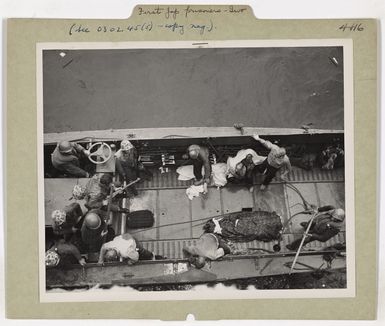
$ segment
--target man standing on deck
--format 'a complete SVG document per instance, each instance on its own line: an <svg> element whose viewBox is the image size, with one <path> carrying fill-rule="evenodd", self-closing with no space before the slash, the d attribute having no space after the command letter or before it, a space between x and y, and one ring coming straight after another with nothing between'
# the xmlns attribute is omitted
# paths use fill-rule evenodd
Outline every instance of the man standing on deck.
<svg viewBox="0 0 385 326"><path fill-rule="evenodd" d="M214 260L218 259L226 254L230 254L231 250L224 240L218 235L211 233L205 233L197 240L196 245L187 246L183 248L183 252L185 256L189 258L189 262L197 268L200 269L205 265L207 259Z"/></svg>
<svg viewBox="0 0 385 326"><path fill-rule="evenodd" d="M116 160L115 161L115 167L118 174L121 182L125 181L129 183L144 175L146 179L151 179L151 173L147 171L141 162L139 162L136 148L132 144L129 140L123 140L120 145L120 149L115 153ZM139 195L134 184L126 190L135 196Z"/></svg>
<svg viewBox="0 0 385 326"><path fill-rule="evenodd" d="M188 147L188 151L187 158L191 158L193 166L193 172L195 177L194 186L198 186L203 184L205 188L205 192L207 192L207 186L210 182L211 174L212 171L209 156L209 151L206 147L193 144ZM204 169L204 176L202 176L202 166Z"/></svg>
<svg viewBox="0 0 385 326"><path fill-rule="evenodd" d="M343 224L345 217L345 213L343 209L339 208L337 209L332 206L326 206L318 208L318 214L313 220L308 233L304 241L303 245L313 241L318 241L325 242L327 241L339 233ZM301 237L285 247L290 250L297 250L301 244L302 238ZM308 222L302 222L301 225L306 230L308 226Z"/></svg>
<svg viewBox="0 0 385 326"><path fill-rule="evenodd" d="M280 172L280 178L284 180L284 176L290 172L291 168L290 160L286 154L286 150L283 148L271 143L270 141L264 140L259 137L258 134L254 134L253 138L259 142L268 149L271 150L270 151L265 161L261 164L257 166L258 171L266 175L260 189L265 190L272 180L276 175L279 170Z"/></svg>
<svg viewBox="0 0 385 326"><path fill-rule="evenodd" d="M57 146L51 156L52 165L58 170L72 177L85 178L89 178L89 173L84 170L80 167L80 159L83 154L88 157L91 153L80 145L74 142L65 141L61 141Z"/></svg>
<svg viewBox="0 0 385 326"><path fill-rule="evenodd" d="M157 255L145 249L140 242L128 233L126 233L121 235L117 236L111 241L104 244L101 249L98 263L101 264L105 261L116 261L120 258L125 259L130 266L135 263L139 260L145 260L162 259L163 257Z"/></svg>

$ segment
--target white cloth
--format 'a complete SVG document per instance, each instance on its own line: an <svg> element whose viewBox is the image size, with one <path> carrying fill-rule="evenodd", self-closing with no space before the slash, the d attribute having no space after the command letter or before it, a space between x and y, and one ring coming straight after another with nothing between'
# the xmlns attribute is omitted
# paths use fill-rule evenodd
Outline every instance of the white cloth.
<svg viewBox="0 0 385 326"><path fill-rule="evenodd" d="M218 187L225 186L227 183L226 172L227 168L227 164L225 163L219 163L212 165L212 169L213 181L214 185Z"/></svg>
<svg viewBox="0 0 385 326"><path fill-rule="evenodd" d="M215 225L215 227L213 233L219 234L223 233L222 232L221 233L222 229L219 223L220 219L218 220L214 218L212 220Z"/></svg>
<svg viewBox="0 0 385 326"><path fill-rule="evenodd" d="M214 185L220 187L220 186L224 186L227 184L226 173L227 165L224 163L218 163L212 165L212 173L213 181ZM187 166L182 166L177 168L176 172L178 173L178 180L185 181L189 180L194 179L193 166L191 165L185 165ZM202 166L202 176L204 173L204 169Z"/></svg>
<svg viewBox="0 0 385 326"><path fill-rule="evenodd" d="M185 181L190 180L195 178L193 171L193 165L184 165L186 166L181 166L177 168L176 172L179 174L178 179L178 180ZM202 166L202 176L204 173L204 169Z"/></svg>
<svg viewBox="0 0 385 326"><path fill-rule="evenodd" d="M199 197L201 192L202 194L204 191L204 186L202 185L197 186L193 185L186 189L186 194L191 201L194 197Z"/></svg>
<svg viewBox="0 0 385 326"><path fill-rule="evenodd" d="M267 158L263 156L259 156L254 150L250 149L245 149L238 151L238 152L235 157L229 157L227 161L227 166L226 175L229 176L233 176L235 175L236 165L242 161L244 159L250 154L252 156L252 160L255 165L258 165L262 163Z"/></svg>

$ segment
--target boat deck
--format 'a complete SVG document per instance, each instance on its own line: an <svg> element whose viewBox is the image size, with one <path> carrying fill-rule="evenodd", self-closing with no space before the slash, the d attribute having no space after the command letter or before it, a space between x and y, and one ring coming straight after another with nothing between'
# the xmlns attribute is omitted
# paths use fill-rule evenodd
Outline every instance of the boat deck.
<svg viewBox="0 0 385 326"><path fill-rule="evenodd" d="M254 180L256 186L252 194L243 186L228 185L222 188L210 187L208 195L204 197L194 198L191 202L186 195L186 188L191 185L191 181L179 181L174 168L170 172L162 173L158 170L153 170L153 177L151 181L145 181L137 185L138 196L130 199L127 204L131 211L149 209L154 213L155 223L153 228L145 229L126 230L142 242L145 248L170 259L177 259L182 258L182 246L193 244L203 232L202 227L206 220L214 216L242 210L259 210L276 211L282 218L284 225L289 217L303 210L301 197L287 185L273 181L268 190L261 193L258 186L261 182L261 176L257 175ZM308 171L294 167L287 180L298 189L308 202L317 206L330 205L345 208L344 187L344 169L328 170L315 169ZM78 183L84 185L89 179L70 179L66 178L56 179L45 179L45 204L46 210L45 217L46 225L50 225L50 215L53 210L68 205L73 186ZM284 232L281 245L281 252L287 251L285 245L289 243L303 234L303 230L299 223L309 219L309 215L297 215L288 225ZM338 243L345 242L345 230L325 243L313 242L304 247L309 250L318 250ZM255 241L246 243L236 243L235 247L240 250L262 249L272 251L275 242L267 243ZM117 233L121 233L121 216L115 216L113 227ZM184 224L169 225L182 222Z"/></svg>

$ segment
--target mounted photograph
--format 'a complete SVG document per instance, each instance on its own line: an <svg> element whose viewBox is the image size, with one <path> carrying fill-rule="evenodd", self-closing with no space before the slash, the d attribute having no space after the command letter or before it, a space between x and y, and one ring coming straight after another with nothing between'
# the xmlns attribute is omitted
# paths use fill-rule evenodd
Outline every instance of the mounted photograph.
<svg viewBox="0 0 385 326"><path fill-rule="evenodd" d="M37 48L38 157L40 297L41 302L70 301L166 300L310 297L351 297L355 296L353 77L353 50L351 40L317 39L313 40L260 40L188 42L62 43L39 43Z"/></svg>

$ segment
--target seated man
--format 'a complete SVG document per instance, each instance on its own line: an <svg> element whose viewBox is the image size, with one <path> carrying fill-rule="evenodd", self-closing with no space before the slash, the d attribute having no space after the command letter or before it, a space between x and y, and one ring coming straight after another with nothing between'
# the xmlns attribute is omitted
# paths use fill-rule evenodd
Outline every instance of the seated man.
<svg viewBox="0 0 385 326"><path fill-rule="evenodd" d="M216 260L225 255L231 253L231 249L221 237L212 233L204 233L197 241L196 245L188 246L183 248L183 252L185 256L189 258L189 262L197 268L200 269L205 265L207 259Z"/></svg>
<svg viewBox="0 0 385 326"><path fill-rule="evenodd" d="M206 147L197 145L192 145L188 147L188 154L183 157L191 159L193 165L193 169L195 180L194 185L198 186L204 184L208 185L210 183L211 173L212 172L209 157L209 151ZM202 167L204 167L204 176L202 176Z"/></svg>
<svg viewBox="0 0 385 326"><path fill-rule="evenodd" d="M57 146L51 156L52 165L58 170L72 177L85 178L89 178L89 173L84 170L80 167L80 159L82 154L88 157L90 154L90 152L82 147L82 146L74 142L62 141Z"/></svg>
<svg viewBox="0 0 385 326"><path fill-rule="evenodd" d="M164 257L155 255L151 252L147 250L142 246L138 240L128 233L125 234L117 236L111 241L104 244L101 249L98 263L102 264L104 260L109 261L116 261L120 258L126 260L129 265L136 263L139 260L147 260L160 259Z"/></svg>
<svg viewBox="0 0 385 326"><path fill-rule="evenodd" d="M67 206L62 210L57 210L53 211L51 216L52 218L52 222L53 234L64 237L67 241L80 227L79 225L83 216L83 211L78 203L72 203Z"/></svg>
<svg viewBox="0 0 385 326"><path fill-rule="evenodd" d="M81 257L80 253L77 247L71 243L64 240L64 239L60 239L55 241L54 245L46 252L45 257L45 261L46 267L65 266L78 263L83 266L86 264L85 259Z"/></svg>
<svg viewBox="0 0 385 326"><path fill-rule="evenodd" d="M227 161L227 169L226 173L228 182L237 184L238 183L245 182L251 193L254 190L253 185L253 173L255 166L261 164L266 158L258 155L254 150L250 149L244 149L239 151L235 157L229 157Z"/></svg>
<svg viewBox="0 0 385 326"><path fill-rule="evenodd" d="M280 172L280 178L284 179L284 176L290 172L291 168L290 161L286 154L286 150L285 149L260 138L257 134L253 134L253 138L258 141L270 151L266 159L262 164L258 165L257 169L262 173L266 175L260 189L265 190L272 180L276 175L279 170Z"/></svg>
<svg viewBox="0 0 385 326"><path fill-rule="evenodd" d="M305 239L303 245L313 241L318 241L325 242L327 241L339 233L343 224L345 218L345 214L344 210L340 208L336 209L332 206L325 206L318 209L317 216L313 220L308 233ZM290 250L297 250L299 247L302 240L302 237L285 246ZM308 222L302 222L301 225L306 230L308 226Z"/></svg>
<svg viewBox="0 0 385 326"><path fill-rule="evenodd" d="M106 212L102 210L98 209L93 209L88 212L84 219L81 229L81 239L84 244L88 246L87 251L90 252L95 252L99 251L104 242L112 240L115 235L114 231L111 227L107 225L107 219Z"/></svg>
<svg viewBox="0 0 385 326"><path fill-rule="evenodd" d="M85 207L88 209L101 209L106 210L108 203L108 198L112 189L114 190L118 190L118 184L113 183L113 179L111 175L106 173L102 175L99 180L97 174L89 180L86 186L84 191ZM116 212L121 212L126 213L130 212L127 209L121 208L115 203L111 203L111 211Z"/></svg>

